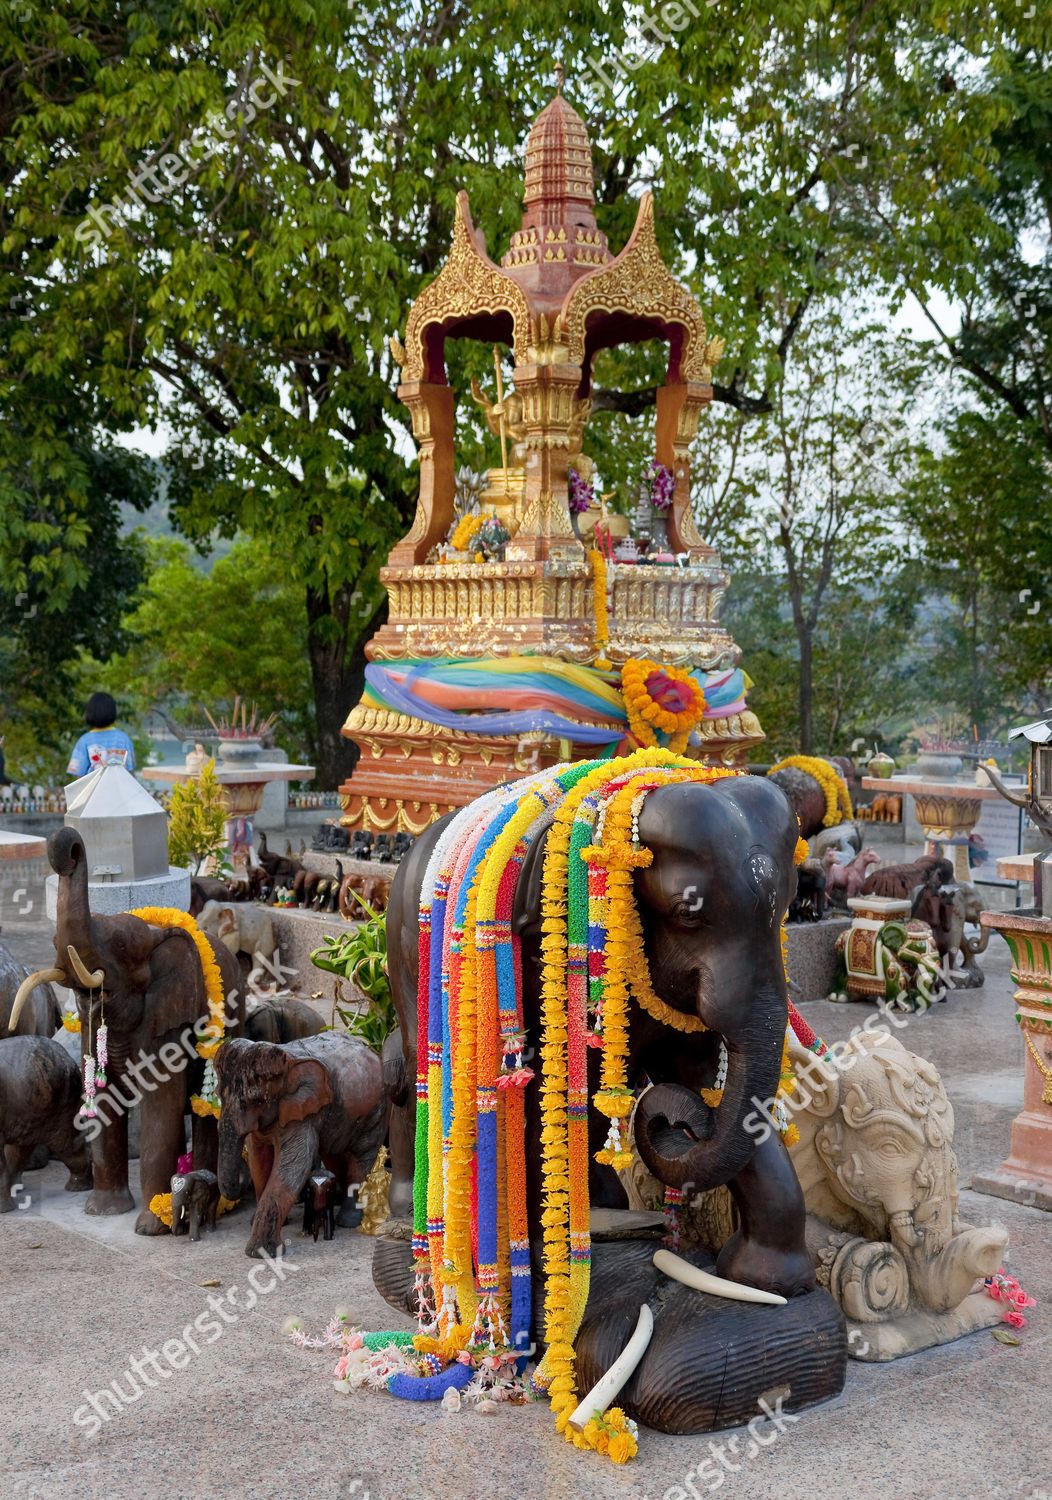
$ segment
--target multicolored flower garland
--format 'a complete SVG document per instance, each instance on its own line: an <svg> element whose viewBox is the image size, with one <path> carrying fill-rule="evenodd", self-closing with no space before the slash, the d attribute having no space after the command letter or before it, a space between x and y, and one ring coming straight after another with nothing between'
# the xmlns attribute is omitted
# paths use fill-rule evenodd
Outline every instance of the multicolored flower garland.
<svg viewBox="0 0 1052 1500"><path fill-rule="evenodd" d="M630 729L637 741L646 748L658 745L657 731L668 736L670 750L678 755L685 749L691 732L701 721L706 707L704 692L690 672L672 667L664 667L648 659L632 659L625 662L621 670L621 686Z"/></svg>
<svg viewBox="0 0 1052 1500"><path fill-rule="evenodd" d="M213 1060L225 1038L225 999L221 974L208 938L188 913L175 909L150 907L133 910L130 914L155 926L179 928L188 933L197 949L208 1005L209 1018L198 1035L195 1051L207 1062L200 1094L191 1096L191 1107L194 1115L219 1117L218 1085Z"/></svg>
<svg viewBox="0 0 1052 1500"><path fill-rule="evenodd" d="M644 798L655 788L691 781L708 784L742 772L702 767L663 748L650 748L623 758L554 768L488 794L453 817L436 844L422 882L419 943L417 1143L413 1238L419 1330L413 1341L417 1363L386 1383L396 1395L431 1400L465 1381L465 1365L489 1371L492 1380L513 1379L525 1361L532 1305L526 1200L524 1091L534 1076L525 1061L520 953L511 924L518 881L534 840L546 831L541 890L541 1219L546 1353L532 1380L549 1397L558 1429L579 1446L598 1449L621 1463L635 1452L635 1433L619 1411L598 1414L581 1435L567 1421L577 1402L574 1344L588 1298L591 1259L589 1225L588 1049L602 1047L600 1086L591 1100L612 1122L598 1160L619 1168L631 1160L622 1131L635 1099L628 1078L630 1003L685 1033L705 1029L699 1018L678 1013L655 994L648 970L632 875L654 859L637 835ZM706 1102L720 1104L722 1075L719 1070Z"/></svg>
<svg viewBox="0 0 1052 1500"><path fill-rule="evenodd" d="M850 797L845 779L829 761L806 755L794 755L782 759L767 772L768 776L787 768L797 769L812 777L822 788L826 802L826 809L823 819L823 827L831 827L852 819L853 815Z"/></svg>

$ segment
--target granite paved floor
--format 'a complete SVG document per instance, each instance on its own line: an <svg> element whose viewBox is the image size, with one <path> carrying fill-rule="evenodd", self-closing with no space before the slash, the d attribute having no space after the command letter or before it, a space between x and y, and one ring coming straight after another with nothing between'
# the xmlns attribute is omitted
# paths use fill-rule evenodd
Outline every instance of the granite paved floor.
<svg viewBox="0 0 1052 1500"><path fill-rule="evenodd" d="M281 1333L290 1313L317 1328L341 1305L366 1327L390 1327L397 1320L371 1287L369 1240L350 1232L316 1245L295 1233L287 1277L247 1309L246 1215L238 1212L200 1243L134 1237L131 1217L91 1221L62 1189L64 1168L25 1175L31 1204L0 1219L0 1496L29 1497L246 1497L357 1496L359 1500L504 1500L527 1495L542 1500L686 1500L685 1477L721 1440L672 1438L644 1432L639 1458L624 1470L570 1449L552 1435L546 1407L504 1409L494 1416L410 1406L380 1393L347 1398L332 1391L329 1356L295 1349ZM1018 1348L1003 1347L988 1333L886 1367L850 1363L846 1390L835 1402L802 1415L762 1449L741 1435L695 1485L695 1494L720 1492L731 1500L1039 1500L1052 1494L1048 1402L1052 1381L1052 1218L965 1191L961 1209L969 1223L1004 1222L1012 1234L1007 1263L1040 1302ZM1013 1022L1006 948L998 938L987 958L988 983L911 1022L902 1039L938 1063L955 1108L962 1181L1003 1158L1020 1096L1022 1044ZM222 1332L182 1369L143 1367L155 1384L111 1415L89 1436L89 1399L116 1380L129 1394L129 1360L163 1344L235 1288L237 1303L223 1302ZM47 930L25 917L8 923L3 939L28 963L48 960ZM841 1038L862 1016L862 1009L815 1002L806 1016L830 1040Z"/></svg>

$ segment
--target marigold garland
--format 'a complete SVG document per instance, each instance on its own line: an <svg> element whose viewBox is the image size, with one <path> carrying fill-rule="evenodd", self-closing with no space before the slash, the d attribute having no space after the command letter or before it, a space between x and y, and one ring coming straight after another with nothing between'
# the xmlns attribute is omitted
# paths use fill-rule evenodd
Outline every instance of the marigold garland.
<svg viewBox="0 0 1052 1500"><path fill-rule="evenodd" d="M596 655L593 665L600 670L609 670L611 665L606 654L609 648L608 580L606 559L598 549L593 548L588 554L592 573L593 596L595 620L595 645Z"/></svg>
<svg viewBox="0 0 1052 1500"><path fill-rule="evenodd" d="M171 1230L173 1217L172 1202L172 1192L161 1194L156 1194L150 1199L149 1210L163 1223ZM217 1208L217 1215L223 1215L238 1206L240 1200L230 1200L220 1195Z"/></svg>
<svg viewBox="0 0 1052 1500"><path fill-rule="evenodd" d="M767 771L768 776L787 768L797 769L811 776L820 786L825 796L826 808L823 820L823 827L831 827L854 818L849 794L845 779L829 761L806 755L792 755L781 760Z"/></svg>
<svg viewBox="0 0 1052 1500"><path fill-rule="evenodd" d="M685 749L691 732L701 722L706 706L704 693L695 678L687 671L672 667L664 667L649 659L632 659L625 662L621 670L621 687L630 730L640 744L650 748L657 744L657 730L669 737L668 749L677 754ZM677 712L665 707L653 691L654 683L660 683L659 692L681 689L677 697L685 697L687 706Z"/></svg>
<svg viewBox="0 0 1052 1500"><path fill-rule="evenodd" d="M455 550L465 552L469 550L478 532L485 523L486 516L480 515L468 515L461 518L456 527L450 540L450 544Z"/></svg>
<svg viewBox="0 0 1052 1500"><path fill-rule="evenodd" d="M198 1036L196 1051L207 1062L200 1094L191 1095L191 1109L195 1115L219 1118L220 1110L213 1059L225 1039L226 1015L222 976L210 942L191 915L178 909L146 907L134 910L130 914L155 926L178 928L188 933L197 949L208 1005L208 1019Z"/></svg>

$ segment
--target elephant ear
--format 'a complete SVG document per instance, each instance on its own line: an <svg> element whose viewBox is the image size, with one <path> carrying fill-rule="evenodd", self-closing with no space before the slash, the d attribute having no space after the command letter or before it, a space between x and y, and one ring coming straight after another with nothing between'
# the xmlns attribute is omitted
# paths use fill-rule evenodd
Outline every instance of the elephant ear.
<svg viewBox="0 0 1052 1500"><path fill-rule="evenodd" d="M287 1072L285 1091L279 1103L278 1124L283 1126L302 1120L316 1113L332 1102L333 1095L328 1072L320 1062L309 1058L290 1061Z"/></svg>

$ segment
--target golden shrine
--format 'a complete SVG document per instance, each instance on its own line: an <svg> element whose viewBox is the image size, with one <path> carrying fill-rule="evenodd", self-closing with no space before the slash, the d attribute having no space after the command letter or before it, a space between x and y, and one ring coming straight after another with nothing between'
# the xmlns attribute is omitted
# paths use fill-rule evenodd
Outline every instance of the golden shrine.
<svg viewBox="0 0 1052 1500"><path fill-rule="evenodd" d="M389 618L368 645L367 688L342 731L362 748L354 774L340 789L346 827L417 833L437 817L514 775L619 742L627 730L612 671L633 656L695 671L709 701L690 752L704 760L734 763L765 736L745 703L739 651L716 617L730 578L696 528L690 504L690 444L711 394L711 366L723 343L708 339L701 307L665 266L655 237L653 195L642 196L634 229L624 249L613 255L596 221L590 144L583 120L563 97L560 69L558 92L533 124L525 151L524 217L499 265L490 258L463 191L458 196L449 258L410 310L404 338L390 340L420 456L420 490L415 520L380 574L390 596ZM592 362L603 349L658 338L669 344L666 381L657 391L655 462L670 471L665 566L611 558L605 570L610 644L597 651L594 567L569 509L570 470L594 471L583 450L591 407ZM508 540L495 556L449 551L460 503L454 449L454 392L447 380L443 348L451 337L509 346L514 355L513 389L503 390L498 363L495 403L474 382L471 397L501 441L501 467L489 471L476 505L504 527ZM571 665L594 675L594 693Z"/></svg>

